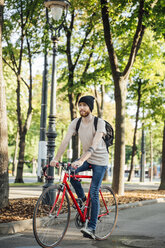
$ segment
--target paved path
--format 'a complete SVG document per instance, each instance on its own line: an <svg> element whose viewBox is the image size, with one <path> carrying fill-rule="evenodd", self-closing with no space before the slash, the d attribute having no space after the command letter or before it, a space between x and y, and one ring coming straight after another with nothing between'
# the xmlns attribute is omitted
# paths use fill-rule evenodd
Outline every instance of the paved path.
<svg viewBox="0 0 165 248"><path fill-rule="evenodd" d="M9 197L10 199L24 197L37 197L41 194L42 190L42 186L30 187L26 186L23 186L19 187L10 187L9 190ZM144 183L139 183L136 182L132 183L125 183L125 190L136 190L140 189L147 190L157 190L159 186L159 184L157 182L155 183L148 182ZM83 187L87 188L87 186L83 185Z"/></svg>
<svg viewBox="0 0 165 248"><path fill-rule="evenodd" d="M76 229L74 223L72 222L63 241L57 248L77 248L81 245L81 248L122 248L126 247L157 248L161 248L165 247L165 210L165 200L160 203L156 203L156 201L145 201L145 203L128 204L125 208L119 211L117 226L113 233L107 240L99 242L94 241L83 238L79 230ZM25 222L20 222L15 230L14 229L15 234L0 234L0 248L40 248L36 242L32 233L32 221ZM32 197L38 197L42 191L42 186L36 187L10 187L10 191L9 198ZM154 189L158 189L159 185L157 181L150 183L151 182L140 183L137 181L125 184L125 189L128 190L147 189L145 190ZM20 227L25 226L25 227L29 226L31 230L22 232ZM143 205L147 203L149 205ZM142 207L137 207L139 205Z"/></svg>
<svg viewBox="0 0 165 248"><path fill-rule="evenodd" d="M26 197L39 197L39 196L42 192L42 187L40 186L34 187L30 187L24 186L26 187L10 187L9 190L9 199L23 198Z"/></svg>
<svg viewBox="0 0 165 248"><path fill-rule="evenodd" d="M76 229L73 221L70 226L64 239L57 248L79 248L77 247L86 248L123 248L129 247L152 248L161 248L165 247L165 210L165 202L160 203L147 205L141 207L129 208L124 210L120 210L118 218L117 226L113 233L107 240L103 241L95 241L83 238L79 230ZM25 232L19 233L12 235L0 235L0 248L39 248L33 236L32 231L27 231Z"/></svg>

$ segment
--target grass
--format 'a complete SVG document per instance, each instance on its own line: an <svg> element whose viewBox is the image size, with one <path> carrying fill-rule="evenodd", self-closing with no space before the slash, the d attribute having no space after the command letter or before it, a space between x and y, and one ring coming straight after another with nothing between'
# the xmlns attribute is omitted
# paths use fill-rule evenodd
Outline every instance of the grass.
<svg viewBox="0 0 165 248"><path fill-rule="evenodd" d="M30 187L41 186L45 184L41 182L37 182L35 183L11 183L10 182L9 187Z"/></svg>

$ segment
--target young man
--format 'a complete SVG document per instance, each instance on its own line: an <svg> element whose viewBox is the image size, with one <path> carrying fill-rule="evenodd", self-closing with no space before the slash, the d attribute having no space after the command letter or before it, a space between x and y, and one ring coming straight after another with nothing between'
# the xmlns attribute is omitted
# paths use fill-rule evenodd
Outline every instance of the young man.
<svg viewBox="0 0 165 248"><path fill-rule="evenodd" d="M106 134L105 123L103 119L98 119L97 127L97 131L95 130L94 123L94 115L93 117L92 112L94 105L94 96L83 96L79 101L78 106L80 115L82 118L78 131L79 136L82 144L83 152L82 156L76 161L72 163L72 167L75 168L75 172L76 174L80 172L85 171L91 168L93 172L93 175L90 192L91 202L91 218L88 224L88 228L82 228L81 231L84 235L84 237L87 237L95 239L95 232L99 210L100 205L99 202L99 189L106 170L108 163L108 154L104 140L101 138ZM55 157L50 164L52 166L56 166L56 164L59 160L61 156L64 152L68 144L71 137L76 134L76 125L79 118L77 118L72 121L70 125L67 133L59 148ZM81 183L75 180L70 180L75 190L78 197L83 201L86 199L83 188L82 189Z"/></svg>

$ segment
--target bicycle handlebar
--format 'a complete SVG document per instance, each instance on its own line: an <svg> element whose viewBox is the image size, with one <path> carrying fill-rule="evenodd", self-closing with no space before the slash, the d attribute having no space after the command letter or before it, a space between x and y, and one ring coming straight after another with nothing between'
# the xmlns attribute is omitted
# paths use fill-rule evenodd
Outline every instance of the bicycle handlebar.
<svg viewBox="0 0 165 248"><path fill-rule="evenodd" d="M75 169L71 167L71 163L67 162L69 163L58 162L57 165L63 166L61 167L66 171L71 172L69 173L74 173ZM50 176L47 175L46 170L51 167L48 163L46 166L44 166L42 170L43 172L44 177L48 180L54 179L54 177Z"/></svg>

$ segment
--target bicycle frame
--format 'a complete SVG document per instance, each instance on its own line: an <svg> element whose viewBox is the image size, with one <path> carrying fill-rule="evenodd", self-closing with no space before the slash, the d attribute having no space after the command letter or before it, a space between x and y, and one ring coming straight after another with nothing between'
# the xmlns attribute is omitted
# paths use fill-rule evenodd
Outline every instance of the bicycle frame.
<svg viewBox="0 0 165 248"><path fill-rule="evenodd" d="M65 191L67 190L77 210L81 218L82 222L85 222L86 218L87 211L89 206L90 198L90 188L89 190L85 206L84 212L82 212L78 204L74 195L71 190L69 185L67 181L68 178L74 178L78 179L83 178L87 178L91 179L92 177L93 176L81 175L70 175L66 172L65 171L64 177L62 183L62 184L64 187L63 196L65 195ZM63 198L61 201L61 204L63 204Z"/></svg>
<svg viewBox="0 0 165 248"><path fill-rule="evenodd" d="M58 245L63 239L69 225L71 214L71 204L75 209L73 215L76 228L81 229L83 234L83 228L88 226L88 222L90 222L92 214L91 197L90 198L91 187L90 183L89 188L87 195L86 193L87 198L85 203L80 205L76 198L75 192L72 192L72 188L69 182L71 177L72 180L76 180L88 178L91 182L92 176L82 175L74 175L75 172L69 163L59 163L62 167L64 171L63 178L59 184L52 185L43 191L37 202L34 210L33 221L33 230L36 240L40 246L45 247L54 247ZM116 225L117 218L118 212L117 202L113 190L109 186L105 185L100 187L99 192L99 197L100 207L95 233L95 240L104 240L111 234L114 229ZM54 178L47 175L46 171L50 166L48 165L43 168L43 174L47 180ZM72 199L73 203L70 203Z"/></svg>
<svg viewBox="0 0 165 248"><path fill-rule="evenodd" d="M87 178L91 179L92 177L93 176L81 175L71 175L66 172L65 172L63 180L61 185L63 186L63 192L61 201L59 209L57 215L58 216L59 214L63 203L66 190L67 190L81 218L82 222L85 222L86 220L87 211L89 207L90 197L90 187L89 189L87 198L84 210L84 212L82 212L75 198L74 194L73 194L67 181L68 178L74 178L78 179L83 178ZM106 213L99 215L98 218L105 215L109 213L109 212L106 205L105 201L102 194L101 190L99 190L105 207L106 209ZM54 204L52 208L50 213L52 212L56 203L58 199L59 195L58 195Z"/></svg>

